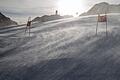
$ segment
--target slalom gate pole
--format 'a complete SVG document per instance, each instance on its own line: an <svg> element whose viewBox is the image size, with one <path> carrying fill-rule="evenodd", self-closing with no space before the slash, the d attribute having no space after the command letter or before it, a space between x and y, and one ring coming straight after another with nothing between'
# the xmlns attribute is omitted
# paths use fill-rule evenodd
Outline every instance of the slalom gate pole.
<svg viewBox="0 0 120 80"><path fill-rule="evenodd" d="M98 25L98 20L97 18L96 30L96 35L97 37ZM99 15L98 16L99 18Z"/></svg>

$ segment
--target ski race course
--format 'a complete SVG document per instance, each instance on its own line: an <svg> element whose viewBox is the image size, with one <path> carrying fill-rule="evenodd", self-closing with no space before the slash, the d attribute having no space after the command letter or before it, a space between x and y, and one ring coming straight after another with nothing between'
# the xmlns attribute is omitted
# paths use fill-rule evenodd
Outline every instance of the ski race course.
<svg viewBox="0 0 120 80"><path fill-rule="evenodd" d="M46 22L42 23L36 23L32 25L30 37L29 34L25 34L25 26L12 27L0 28L0 80L120 80L120 15L118 14L116 15L109 15L108 18L108 35L106 36L105 24L104 23L100 23L98 29L98 34L96 37L96 20L97 18L95 16L83 17L64 19L53 21Z"/></svg>

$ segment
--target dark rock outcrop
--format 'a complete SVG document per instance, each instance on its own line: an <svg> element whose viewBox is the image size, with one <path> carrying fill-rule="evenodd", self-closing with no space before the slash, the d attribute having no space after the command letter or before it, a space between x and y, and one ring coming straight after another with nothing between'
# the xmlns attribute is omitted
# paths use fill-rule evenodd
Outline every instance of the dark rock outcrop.
<svg viewBox="0 0 120 80"><path fill-rule="evenodd" d="M4 26L13 25L17 25L17 22L14 21L4 15L0 12L0 26Z"/></svg>

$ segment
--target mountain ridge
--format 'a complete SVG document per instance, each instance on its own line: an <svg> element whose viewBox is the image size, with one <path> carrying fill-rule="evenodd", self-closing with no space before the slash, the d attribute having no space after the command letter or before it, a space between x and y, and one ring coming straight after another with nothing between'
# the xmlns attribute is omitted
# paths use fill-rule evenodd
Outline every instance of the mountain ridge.
<svg viewBox="0 0 120 80"><path fill-rule="evenodd" d="M81 14L81 16L90 15L102 14L109 13L120 13L120 4L110 4L106 2L102 2L97 4L96 4L90 9L86 12Z"/></svg>
<svg viewBox="0 0 120 80"><path fill-rule="evenodd" d="M36 17L31 21L33 22L37 22L35 21L40 22L44 22L49 21L56 20L60 19L74 17L70 15L61 16L59 15L44 15L40 17Z"/></svg>

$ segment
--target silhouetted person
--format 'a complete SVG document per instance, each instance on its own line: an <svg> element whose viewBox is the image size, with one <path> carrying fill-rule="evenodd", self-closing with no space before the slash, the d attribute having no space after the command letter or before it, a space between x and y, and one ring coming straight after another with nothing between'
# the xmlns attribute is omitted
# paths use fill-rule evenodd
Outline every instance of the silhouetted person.
<svg viewBox="0 0 120 80"><path fill-rule="evenodd" d="M57 16L58 14L58 10L57 9L55 13L56 13Z"/></svg>
<svg viewBox="0 0 120 80"><path fill-rule="evenodd" d="M25 31L26 34L27 30L29 31L29 36L30 34L31 23L32 21L31 22L31 17L29 17L27 23Z"/></svg>
<svg viewBox="0 0 120 80"><path fill-rule="evenodd" d="M76 16L77 15L80 13L76 12Z"/></svg>

